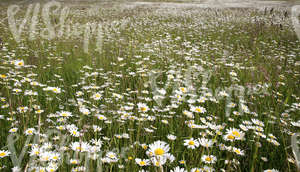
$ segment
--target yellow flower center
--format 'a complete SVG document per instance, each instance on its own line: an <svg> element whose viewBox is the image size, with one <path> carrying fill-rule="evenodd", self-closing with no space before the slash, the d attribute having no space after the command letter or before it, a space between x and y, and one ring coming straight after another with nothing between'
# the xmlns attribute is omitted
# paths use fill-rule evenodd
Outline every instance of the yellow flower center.
<svg viewBox="0 0 300 172"><path fill-rule="evenodd" d="M240 137L240 133L236 131L233 131L232 134L237 137Z"/></svg>
<svg viewBox="0 0 300 172"><path fill-rule="evenodd" d="M227 139L233 140L235 137L233 135L229 135L228 134Z"/></svg>
<svg viewBox="0 0 300 172"><path fill-rule="evenodd" d="M234 151L238 154L242 153L237 149Z"/></svg>
<svg viewBox="0 0 300 172"><path fill-rule="evenodd" d="M206 157L205 160L207 161L211 161L213 159L209 157Z"/></svg>
<svg viewBox="0 0 300 172"><path fill-rule="evenodd" d="M146 166L146 162L144 161L140 161L140 165L144 166L145 164Z"/></svg>
<svg viewBox="0 0 300 172"><path fill-rule="evenodd" d="M199 108L196 108L197 113L198 112L202 112L203 111Z"/></svg>
<svg viewBox="0 0 300 172"><path fill-rule="evenodd" d="M195 145L195 142L193 141L189 141L188 144L191 145Z"/></svg>
<svg viewBox="0 0 300 172"><path fill-rule="evenodd" d="M164 150L160 148L158 148L154 151L155 155L163 155L164 154Z"/></svg>
<svg viewBox="0 0 300 172"><path fill-rule="evenodd" d="M6 155L6 153L5 152L1 152L0 155L0 157L2 157Z"/></svg>
<svg viewBox="0 0 300 172"><path fill-rule="evenodd" d="M146 107L141 107L141 111L146 111Z"/></svg>

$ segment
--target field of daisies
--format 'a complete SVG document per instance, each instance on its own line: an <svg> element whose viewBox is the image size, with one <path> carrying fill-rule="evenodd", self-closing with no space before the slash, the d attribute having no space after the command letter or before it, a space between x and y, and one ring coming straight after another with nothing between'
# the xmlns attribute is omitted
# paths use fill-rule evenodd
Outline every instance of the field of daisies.
<svg viewBox="0 0 300 172"><path fill-rule="evenodd" d="M79 171L116 172L120 171L159 172L293 172L299 171L297 155L298 147L293 136L300 132L300 43L292 26L290 7L282 5L250 4L239 7L227 7L203 5L197 3L103 2L56 2L61 5L50 9L51 16L43 16L45 2L32 1L24 3L4 1L0 4L0 149L0 171L29 172L60 172ZM46 39L44 29L53 25L54 36ZM67 27L60 28L62 14ZM50 22L44 22L48 18Z"/></svg>

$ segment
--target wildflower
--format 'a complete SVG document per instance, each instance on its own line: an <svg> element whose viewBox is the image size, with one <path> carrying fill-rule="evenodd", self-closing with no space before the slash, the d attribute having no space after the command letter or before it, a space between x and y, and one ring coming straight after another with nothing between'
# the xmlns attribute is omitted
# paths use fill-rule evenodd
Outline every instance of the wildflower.
<svg viewBox="0 0 300 172"><path fill-rule="evenodd" d="M50 152L44 152L40 154L40 161L44 161L43 162L51 160L50 159L50 155L51 157Z"/></svg>
<svg viewBox="0 0 300 172"><path fill-rule="evenodd" d="M185 164L187 162L185 160L181 160L180 159L179 164Z"/></svg>
<svg viewBox="0 0 300 172"><path fill-rule="evenodd" d="M5 79L7 76L4 74L0 74L0 78Z"/></svg>
<svg viewBox="0 0 300 172"><path fill-rule="evenodd" d="M17 132L18 128L12 128L8 131L11 133L13 133Z"/></svg>
<svg viewBox="0 0 300 172"><path fill-rule="evenodd" d="M76 130L78 129L72 129L69 131L71 135L75 137L79 137L80 136L80 132L78 131Z"/></svg>
<svg viewBox="0 0 300 172"><path fill-rule="evenodd" d="M77 97L84 95L85 94L81 91L77 91L76 94Z"/></svg>
<svg viewBox="0 0 300 172"><path fill-rule="evenodd" d="M14 64L17 68L19 68L24 66L24 60L16 60L15 59Z"/></svg>
<svg viewBox="0 0 300 172"><path fill-rule="evenodd" d="M17 166L16 166L12 168L12 172L21 172L21 168Z"/></svg>
<svg viewBox="0 0 300 172"><path fill-rule="evenodd" d="M35 129L33 128L28 128L25 132L26 135L33 135L35 133Z"/></svg>
<svg viewBox="0 0 300 172"><path fill-rule="evenodd" d="M170 148L168 144L166 142L162 141L157 141L149 145L149 155L152 156L163 156L168 152Z"/></svg>
<svg viewBox="0 0 300 172"><path fill-rule="evenodd" d="M18 107L18 111L21 113L26 113L28 111L28 107L25 107L21 106L23 107Z"/></svg>
<svg viewBox="0 0 300 172"><path fill-rule="evenodd" d="M188 147L187 148L195 149L195 148L199 146L199 142L193 138L189 139L184 140L184 145Z"/></svg>
<svg viewBox="0 0 300 172"><path fill-rule="evenodd" d="M233 152L234 152L238 155L244 155L244 151L241 150L241 149L233 147Z"/></svg>
<svg viewBox="0 0 300 172"><path fill-rule="evenodd" d="M192 112L201 113L202 113L202 114L206 112L206 109L204 107L198 106L199 107L192 106L191 109Z"/></svg>
<svg viewBox="0 0 300 172"><path fill-rule="evenodd" d="M194 118L194 116L192 112L188 111L184 110L186 111L183 111L183 114L187 116L189 118Z"/></svg>
<svg viewBox="0 0 300 172"><path fill-rule="evenodd" d="M71 117L72 115L72 113L67 111L63 111L59 112L59 115L62 117Z"/></svg>
<svg viewBox="0 0 300 172"><path fill-rule="evenodd" d="M61 89L57 87L53 87L52 86L51 91L57 94L61 93Z"/></svg>
<svg viewBox="0 0 300 172"><path fill-rule="evenodd" d="M70 162L72 164L79 164L79 161L75 159L71 159Z"/></svg>
<svg viewBox="0 0 300 172"><path fill-rule="evenodd" d="M244 139L244 135L246 135L241 131L239 129L231 128L232 129L227 129L226 135L224 137L225 140L228 141L240 140Z"/></svg>
<svg viewBox="0 0 300 172"><path fill-rule="evenodd" d="M118 161L118 159L117 154L111 151L109 151L108 153L107 151L106 158L108 158L109 162L114 162Z"/></svg>
<svg viewBox="0 0 300 172"><path fill-rule="evenodd" d="M191 172L201 172L203 171L199 168L193 168L192 167Z"/></svg>
<svg viewBox="0 0 300 172"><path fill-rule="evenodd" d="M262 127L264 127L264 123L261 121L257 119L251 119L251 120L253 123Z"/></svg>
<svg viewBox="0 0 300 172"><path fill-rule="evenodd" d="M167 138L170 140L174 141L177 137L175 135L169 134L168 136L167 134Z"/></svg>
<svg viewBox="0 0 300 172"><path fill-rule="evenodd" d="M85 115L89 115L90 114L90 110L86 108L81 107L79 110L79 111Z"/></svg>
<svg viewBox="0 0 300 172"><path fill-rule="evenodd" d="M152 164L157 167L161 167L162 166L167 162L167 158L164 156L160 156L162 157L152 157L151 160Z"/></svg>
<svg viewBox="0 0 300 172"><path fill-rule="evenodd" d="M148 111L149 109L147 105L143 103L138 103L137 106L138 104L138 108L140 112L144 112L143 113Z"/></svg>
<svg viewBox="0 0 300 172"><path fill-rule="evenodd" d="M279 170L273 169L266 169L268 170L264 170L264 172L279 172Z"/></svg>
<svg viewBox="0 0 300 172"><path fill-rule="evenodd" d="M9 151L1 150L0 151L0 158L3 158L11 154L10 153Z"/></svg>
<svg viewBox="0 0 300 172"><path fill-rule="evenodd" d="M215 141L204 138L201 138L200 140L199 138L199 142L201 146L208 148L209 147L213 147L211 146L215 143L213 142Z"/></svg>
<svg viewBox="0 0 300 172"><path fill-rule="evenodd" d="M30 156L39 156L41 152L39 147L33 147L31 151L30 152Z"/></svg>
<svg viewBox="0 0 300 172"><path fill-rule="evenodd" d="M136 158L135 161L139 166L146 166L150 165L150 160L146 159L142 159Z"/></svg>
<svg viewBox="0 0 300 172"><path fill-rule="evenodd" d="M104 121L108 119L103 115L97 114L96 116L99 120L103 120Z"/></svg>
<svg viewBox="0 0 300 172"><path fill-rule="evenodd" d="M202 161L208 164L212 164L216 162L217 158L215 156L211 155L203 155L201 158Z"/></svg>
<svg viewBox="0 0 300 172"><path fill-rule="evenodd" d="M39 109L35 111L36 114L40 114L44 112L44 110Z"/></svg>
<svg viewBox="0 0 300 172"><path fill-rule="evenodd" d="M176 167L172 170L169 171L172 172L186 172L188 171L183 168L181 168L178 166Z"/></svg>
<svg viewBox="0 0 300 172"><path fill-rule="evenodd" d="M97 93L93 94L91 98L94 100L99 100L103 97L102 96L100 93Z"/></svg>

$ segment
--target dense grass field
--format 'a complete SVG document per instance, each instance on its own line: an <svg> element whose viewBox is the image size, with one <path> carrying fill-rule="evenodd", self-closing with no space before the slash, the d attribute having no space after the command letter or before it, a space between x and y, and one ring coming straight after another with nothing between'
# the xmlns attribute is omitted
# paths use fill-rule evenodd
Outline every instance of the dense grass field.
<svg viewBox="0 0 300 172"><path fill-rule="evenodd" d="M196 3L106 2L55 2L58 6L50 8L49 18L46 14L46 2L29 1L25 3L21 1L7 2L2 1L0 8L0 133L0 171L28 171L48 172L57 171L153 171L157 172L174 171L212 171L253 172L268 171L293 172L297 171L297 143L292 142L292 136L300 132L300 43L291 20L291 6L263 6L256 3L248 7L228 7L224 8Z"/></svg>

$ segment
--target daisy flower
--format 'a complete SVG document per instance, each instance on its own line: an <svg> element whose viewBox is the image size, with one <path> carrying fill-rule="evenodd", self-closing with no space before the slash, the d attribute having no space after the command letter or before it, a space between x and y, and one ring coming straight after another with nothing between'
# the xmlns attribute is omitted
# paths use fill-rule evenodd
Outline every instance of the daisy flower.
<svg viewBox="0 0 300 172"><path fill-rule="evenodd" d="M57 94L61 93L61 89L57 87L51 87L51 91Z"/></svg>
<svg viewBox="0 0 300 172"><path fill-rule="evenodd" d="M104 120L108 119L103 115L96 115L96 117L100 120L106 121Z"/></svg>
<svg viewBox="0 0 300 172"><path fill-rule="evenodd" d="M29 128L25 131L25 135L33 135L35 133L35 129L33 128Z"/></svg>
<svg viewBox="0 0 300 172"><path fill-rule="evenodd" d="M94 100L100 100L102 96L100 93L96 93L94 94L93 94L91 98Z"/></svg>
<svg viewBox="0 0 300 172"><path fill-rule="evenodd" d="M185 160L181 160L180 159L179 164L185 164L187 162Z"/></svg>
<svg viewBox="0 0 300 172"><path fill-rule="evenodd" d="M11 133L13 133L17 132L18 128L12 128L8 131Z"/></svg>
<svg viewBox="0 0 300 172"><path fill-rule="evenodd" d="M139 166L146 166L150 165L150 160L146 159L144 159L136 158L135 161Z"/></svg>
<svg viewBox="0 0 300 172"><path fill-rule="evenodd" d="M206 109L203 107L199 106L195 107L197 106L192 106L191 109L192 112L201 113L202 114L206 112Z"/></svg>
<svg viewBox="0 0 300 172"><path fill-rule="evenodd" d="M192 112L186 110L182 112L184 113L183 114L189 118L194 118L194 116Z"/></svg>
<svg viewBox="0 0 300 172"><path fill-rule="evenodd" d="M3 158L10 155L10 152L9 151L1 150L0 151L0 158Z"/></svg>
<svg viewBox="0 0 300 172"><path fill-rule="evenodd" d="M215 141L211 140L205 138L201 138L200 140L199 138L199 142L201 146L208 148L208 147L212 147L214 143L214 142Z"/></svg>
<svg viewBox="0 0 300 172"><path fill-rule="evenodd" d="M71 135L75 137L79 137L80 136L80 132L78 131L76 130L78 129L70 129L70 131L69 131Z"/></svg>
<svg viewBox="0 0 300 172"><path fill-rule="evenodd" d="M243 156L244 155L244 151L238 148L233 147L233 152L234 152L238 155L242 155Z"/></svg>
<svg viewBox="0 0 300 172"><path fill-rule="evenodd" d="M169 150L170 148L168 144L166 142L162 141L155 141L155 142L149 145L149 149L148 154L151 156L162 156L166 155L166 154Z"/></svg>
<svg viewBox="0 0 300 172"><path fill-rule="evenodd" d="M159 167L163 166L167 161L167 158L163 156L159 157L153 157L151 158L151 162L152 162L154 166Z"/></svg>
<svg viewBox="0 0 300 172"><path fill-rule="evenodd" d="M79 111L85 115L89 115L90 114L90 110L86 108L81 107L79 110Z"/></svg>
<svg viewBox="0 0 300 172"><path fill-rule="evenodd" d="M193 168L192 167L191 172L200 172L203 171L199 168Z"/></svg>
<svg viewBox="0 0 300 172"><path fill-rule="evenodd" d="M176 167L172 170L169 171L172 172L186 172L188 171L183 168L181 168L178 166Z"/></svg>
<svg viewBox="0 0 300 172"><path fill-rule="evenodd" d="M245 135L244 132L241 131L241 130L233 128L228 129L225 131L227 131L225 136L224 137L225 140L227 141L242 140L243 140Z"/></svg>
<svg viewBox="0 0 300 172"><path fill-rule="evenodd" d="M19 68L19 67L23 67L24 65L24 60L15 60L14 63L15 66Z"/></svg>
<svg viewBox="0 0 300 172"><path fill-rule="evenodd" d="M109 151L108 153L107 151L106 157L109 158L110 162L114 162L118 161L118 159L117 154L111 151Z"/></svg>
<svg viewBox="0 0 300 172"><path fill-rule="evenodd" d="M202 161L208 164L212 164L216 162L217 158L215 156L211 155L203 155L201 158Z"/></svg>
<svg viewBox="0 0 300 172"><path fill-rule="evenodd" d="M273 169L266 169L268 170L264 170L264 172L279 172L279 170Z"/></svg>
<svg viewBox="0 0 300 172"><path fill-rule="evenodd" d="M71 159L70 162L70 164L79 164L79 161L75 159Z"/></svg>
<svg viewBox="0 0 300 172"><path fill-rule="evenodd" d="M63 111L59 112L59 115L62 117L71 117L72 115L72 113L67 111Z"/></svg>
<svg viewBox="0 0 300 172"><path fill-rule="evenodd" d="M176 140L177 136L171 134L167 135L167 137L168 139L173 141Z"/></svg>
<svg viewBox="0 0 300 172"><path fill-rule="evenodd" d="M188 146L186 147L189 148L194 149L199 146L199 142L193 138L189 139L184 140L184 146Z"/></svg>
<svg viewBox="0 0 300 172"><path fill-rule="evenodd" d="M137 106L138 106L138 110L141 112L143 112L143 113L148 111L149 109L147 105L143 103L138 103Z"/></svg>

